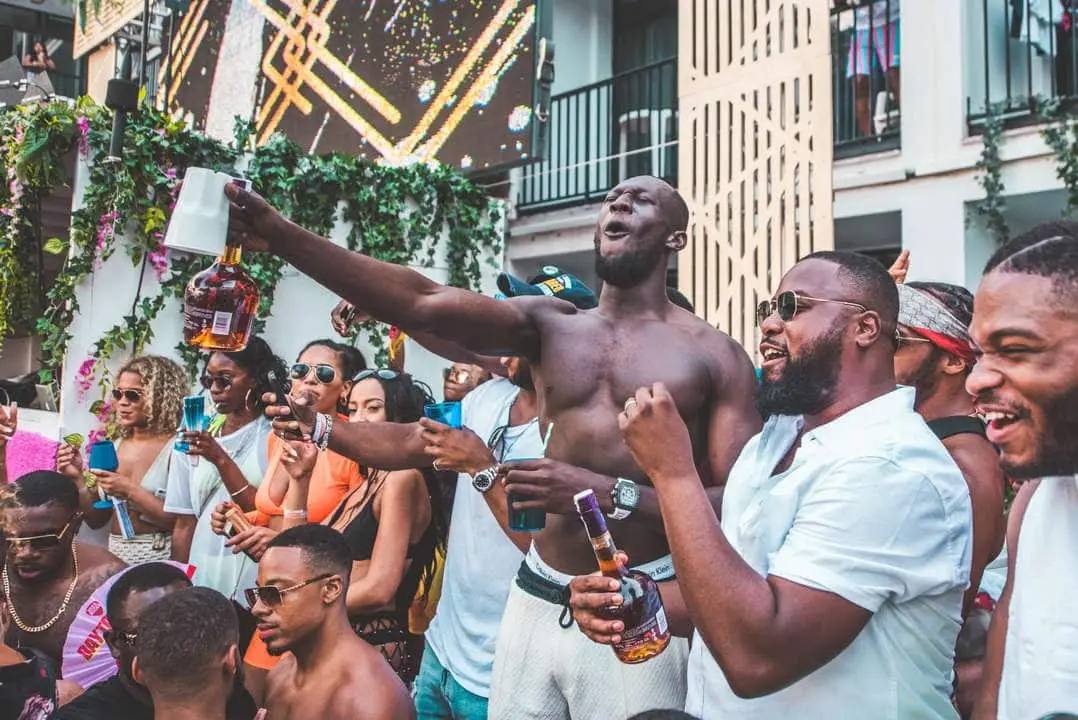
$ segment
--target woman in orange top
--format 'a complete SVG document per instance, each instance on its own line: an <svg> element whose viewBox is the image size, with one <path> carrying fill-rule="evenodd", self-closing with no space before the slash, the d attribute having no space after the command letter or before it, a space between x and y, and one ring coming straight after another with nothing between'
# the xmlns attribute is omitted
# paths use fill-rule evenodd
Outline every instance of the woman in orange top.
<svg viewBox="0 0 1078 720"><path fill-rule="evenodd" d="M356 348L330 340L317 340L307 344L290 370L292 399L302 397L320 413L338 413L340 422L346 422L347 403L353 377L366 366L363 356ZM280 461L287 444L272 433L268 440L268 464L264 479L256 494L255 509L246 515L255 526L233 546L233 552L246 552L255 559L260 557L269 541L284 527L286 518L281 504L288 489L290 476ZM331 451L319 452L311 472L307 509L287 519L292 522L322 522L350 491L362 483L363 477L356 463ZM276 661L267 654L256 634L244 659L248 665L247 685L258 698L265 679L265 674ZM221 503L214 512L222 515L230 503Z"/></svg>

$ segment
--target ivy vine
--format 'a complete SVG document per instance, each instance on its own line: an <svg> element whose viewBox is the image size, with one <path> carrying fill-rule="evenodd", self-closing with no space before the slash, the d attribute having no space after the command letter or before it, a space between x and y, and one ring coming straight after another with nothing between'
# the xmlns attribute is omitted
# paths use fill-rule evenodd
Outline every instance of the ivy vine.
<svg viewBox="0 0 1078 720"><path fill-rule="evenodd" d="M985 198L973 205L973 212L981 218L987 230L999 245L1006 243L1011 235L1005 215L1004 184L1002 176L1002 168L1003 164L1000 152L1005 124L1003 112L1006 106L1000 103L988 106L982 138L982 153L974 168L980 172L975 179L985 192Z"/></svg>
<svg viewBox="0 0 1078 720"><path fill-rule="evenodd" d="M204 258L165 252L162 243L182 175L191 165L233 172L239 168L259 193L297 224L327 235L340 219L351 224L348 247L387 262L432 264L439 237L446 241L449 284L478 289L482 257L500 250L500 205L459 173L447 167L419 164L394 169L340 154L310 156L280 134L258 148L250 149L251 125L237 119L233 143L226 144L191 131L185 124L145 105L127 121L123 158L118 164L91 161L81 206L73 212L68 238L38 238L41 199L70 181L63 167L73 152L91 160L104 157L112 129L109 112L84 97L73 106L63 102L21 107L0 115L0 168L9 182L0 189L0 339L27 325L42 335L42 382L54 382L63 367L77 366L77 386L83 393L97 383L104 394L108 360L123 353L139 354L153 337L153 326L169 298L181 298L189 279L206 265ZM88 358L65 359L72 320L80 310L76 291L115 250L118 236L133 268L152 268L160 283L154 292L142 287L123 319L97 339ZM270 313L285 263L276 257L253 252L245 255L244 266L261 288L259 330ZM36 292L45 251L66 257L63 269L45 293ZM198 351L182 345L176 349L193 375ZM369 328L375 347L385 349L384 328Z"/></svg>

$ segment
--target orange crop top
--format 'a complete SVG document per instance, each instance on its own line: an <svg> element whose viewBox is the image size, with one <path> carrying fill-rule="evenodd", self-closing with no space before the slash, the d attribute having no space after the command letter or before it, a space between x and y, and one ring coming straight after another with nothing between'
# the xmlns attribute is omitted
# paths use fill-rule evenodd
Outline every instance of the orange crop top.
<svg viewBox="0 0 1078 720"><path fill-rule="evenodd" d="M310 482L307 509L307 522L319 523L330 514L348 492L363 482L358 463L331 451L320 452L314 466ZM281 507L273 502L269 495L270 482L278 468L286 442L274 434L270 434L268 440L268 464L264 478L256 493L255 511L247 514L249 519L256 525L267 525L270 517L284 515Z"/></svg>

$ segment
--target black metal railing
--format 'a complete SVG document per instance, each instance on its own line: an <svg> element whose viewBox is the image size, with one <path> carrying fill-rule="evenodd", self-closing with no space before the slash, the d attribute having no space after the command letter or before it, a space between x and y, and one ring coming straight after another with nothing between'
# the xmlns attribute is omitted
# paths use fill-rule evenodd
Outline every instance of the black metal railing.
<svg viewBox="0 0 1078 720"><path fill-rule="evenodd" d="M672 58L613 76L609 79L554 96L551 100L546 159L525 168L517 206L523 212L545 210L597 200L624 178L650 173L675 183L678 133L677 88L677 58Z"/></svg>
<svg viewBox="0 0 1078 720"><path fill-rule="evenodd" d="M900 148L900 0L831 0L831 14L835 157L840 158Z"/></svg>
<svg viewBox="0 0 1078 720"><path fill-rule="evenodd" d="M1006 122L1035 121L1039 105L1046 99L1073 99L1078 97L1078 0L978 0L970 3L972 10L966 42L972 44L967 53L967 118L971 129L975 131L981 128L989 114L1002 115Z"/></svg>

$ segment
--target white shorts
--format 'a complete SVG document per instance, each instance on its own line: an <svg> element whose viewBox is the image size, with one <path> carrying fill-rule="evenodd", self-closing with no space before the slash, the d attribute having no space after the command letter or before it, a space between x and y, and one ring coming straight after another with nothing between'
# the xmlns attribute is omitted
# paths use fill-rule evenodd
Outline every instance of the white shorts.
<svg viewBox="0 0 1078 720"><path fill-rule="evenodd" d="M593 643L576 627L563 628L559 623L563 607L528 593L513 580L496 646L488 720L619 720L649 709L683 709L686 695L686 675L689 647L688 639L673 637L662 655L640 664L631 665L620 662L610 647ZM538 558L533 548L526 561L535 570ZM546 566L542 575L549 577L561 574Z"/></svg>

